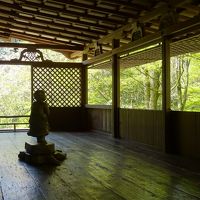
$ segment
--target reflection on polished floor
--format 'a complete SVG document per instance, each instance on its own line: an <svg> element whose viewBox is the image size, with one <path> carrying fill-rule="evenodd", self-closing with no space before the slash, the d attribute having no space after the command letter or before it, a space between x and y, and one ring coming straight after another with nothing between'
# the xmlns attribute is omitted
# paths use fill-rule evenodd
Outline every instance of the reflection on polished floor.
<svg viewBox="0 0 200 200"><path fill-rule="evenodd" d="M18 160L18 152L24 150L24 142L33 140L24 133L0 133L0 199L7 200L39 200L43 199L54 200L91 200L95 199L104 200L195 200L200 199L200 174L175 166L166 161L155 156L153 152L137 147L132 148L125 142L113 139L109 136L93 133L64 133L51 133L47 138L48 141L55 143L57 148L67 152L67 159L59 166L32 166Z"/></svg>

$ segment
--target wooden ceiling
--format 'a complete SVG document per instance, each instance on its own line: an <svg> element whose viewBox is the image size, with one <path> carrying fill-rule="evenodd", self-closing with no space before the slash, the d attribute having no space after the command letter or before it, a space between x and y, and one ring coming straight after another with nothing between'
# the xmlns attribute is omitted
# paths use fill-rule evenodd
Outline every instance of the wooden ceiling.
<svg viewBox="0 0 200 200"><path fill-rule="evenodd" d="M113 38L118 36L119 31L123 29L123 37L120 31L121 45L130 42L130 27L132 23L138 21L144 24L145 35L154 33L159 30L160 18L169 6L174 8L178 16L178 22L184 22L198 15L200 11L200 0L175 0L171 1L157 0L0 0L0 37L9 41L10 38L17 38L39 44L64 45L66 46L66 50L72 53L76 51L81 51L88 45L96 41L102 44L104 52L111 49L111 42Z"/></svg>

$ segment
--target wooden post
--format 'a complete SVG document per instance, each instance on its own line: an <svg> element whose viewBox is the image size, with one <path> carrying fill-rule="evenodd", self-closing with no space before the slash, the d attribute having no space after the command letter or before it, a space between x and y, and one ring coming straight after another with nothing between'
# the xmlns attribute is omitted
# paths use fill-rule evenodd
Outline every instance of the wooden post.
<svg viewBox="0 0 200 200"><path fill-rule="evenodd" d="M120 102L120 68L119 64L118 55L116 54L115 53L112 57L112 133L115 138L120 138L120 118L119 114ZM113 39L112 43L113 49L118 48L120 43L119 44L119 40Z"/></svg>
<svg viewBox="0 0 200 200"><path fill-rule="evenodd" d="M164 128L163 133L164 135L163 140L164 138L163 145L163 150L168 153L170 153L172 149L172 141L169 139L171 138L170 133L170 123L169 119L170 109L170 103L171 99L170 92L170 46L169 41L165 35L162 40L162 102L163 118L164 122L163 124Z"/></svg>
<svg viewBox="0 0 200 200"><path fill-rule="evenodd" d="M82 103L81 103L83 107L88 103L88 70L86 65L82 65ZM87 54L83 54L82 58L82 62L83 61L87 60Z"/></svg>
<svg viewBox="0 0 200 200"><path fill-rule="evenodd" d="M81 81L82 87L81 100L82 114L82 127L83 131L88 130L88 122L87 111L85 107L86 104L88 104L88 72L87 65L82 65L82 83ZM83 54L82 58L82 62L83 61L87 60L87 54Z"/></svg>
<svg viewBox="0 0 200 200"><path fill-rule="evenodd" d="M33 65L31 65L31 106L33 102Z"/></svg>
<svg viewBox="0 0 200 200"><path fill-rule="evenodd" d="M14 122L14 132L16 132L16 124Z"/></svg>

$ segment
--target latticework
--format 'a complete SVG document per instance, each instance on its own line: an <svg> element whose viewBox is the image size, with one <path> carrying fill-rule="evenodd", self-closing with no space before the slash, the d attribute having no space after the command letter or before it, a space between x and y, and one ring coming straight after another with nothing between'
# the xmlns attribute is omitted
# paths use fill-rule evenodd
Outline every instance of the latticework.
<svg viewBox="0 0 200 200"><path fill-rule="evenodd" d="M41 67L33 66L32 69L32 81L33 93L37 90L42 89L45 91L47 99L49 106L54 107L80 107L81 105L81 69L77 67Z"/></svg>

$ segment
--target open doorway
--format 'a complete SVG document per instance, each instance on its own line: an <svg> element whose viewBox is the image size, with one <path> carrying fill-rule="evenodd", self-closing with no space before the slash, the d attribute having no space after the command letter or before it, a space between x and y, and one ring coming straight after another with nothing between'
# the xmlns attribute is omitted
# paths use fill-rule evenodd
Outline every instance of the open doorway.
<svg viewBox="0 0 200 200"><path fill-rule="evenodd" d="M19 129L23 129L28 128L28 119L30 114L31 100L31 66L25 65L1 65L0 70L0 129L6 130L15 129L13 130Z"/></svg>

